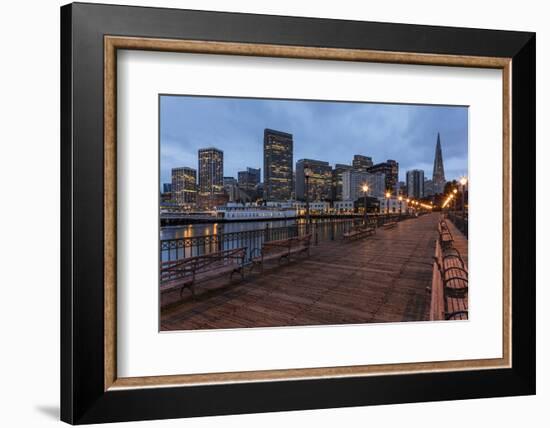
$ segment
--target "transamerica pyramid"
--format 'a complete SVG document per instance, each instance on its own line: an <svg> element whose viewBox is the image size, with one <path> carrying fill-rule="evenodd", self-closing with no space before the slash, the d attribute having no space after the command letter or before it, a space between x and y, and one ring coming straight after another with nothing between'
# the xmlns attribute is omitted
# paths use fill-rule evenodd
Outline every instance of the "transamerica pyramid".
<svg viewBox="0 0 550 428"><path fill-rule="evenodd" d="M446 182L445 178L443 161L441 148L440 135L438 131L435 153L433 172L432 183L433 181L433 189L435 194L439 194L443 193Z"/></svg>

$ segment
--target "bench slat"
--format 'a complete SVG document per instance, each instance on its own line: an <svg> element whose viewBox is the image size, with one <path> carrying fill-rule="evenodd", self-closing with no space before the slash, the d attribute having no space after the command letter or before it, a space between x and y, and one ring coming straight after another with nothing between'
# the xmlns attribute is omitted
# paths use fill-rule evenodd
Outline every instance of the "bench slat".
<svg viewBox="0 0 550 428"><path fill-rule="evenodd" d="M160 289L161 293L180 288L180 295L184 288L190 288L193 295L195 295L194 286L199 283L230 273L239 272L243 278L243 270L247 247L241 247L235 249L225 250L179 260L162 262L160 276L161 280Z"/></svg>
<svg viewBox="0 0 550 428"><path fill-rule="evenodd" d="M289 259L291 255L297 254L303 252L309 253L312 234L300 236L274 241L268 241L263 244L259 256L252 259L252 270L256 264L260 266L262 271L266 262L278 259L280 261L284 258Z"/></svg>

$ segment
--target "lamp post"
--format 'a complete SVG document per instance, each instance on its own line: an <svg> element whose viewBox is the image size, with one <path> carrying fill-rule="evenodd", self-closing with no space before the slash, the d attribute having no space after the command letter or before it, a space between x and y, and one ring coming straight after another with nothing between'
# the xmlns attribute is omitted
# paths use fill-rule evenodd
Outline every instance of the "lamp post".
<svg viewBox="0 0 550 428"><path fill-rule="evenodd" d="M367 184L363 184L362 186L362 190L364 194L364 225L368 224L367 223L367 193L369 189L369 188Z"/></svg>
<svg viewBox="0 0 550 428"><path fill-rule="evenodd" d="M461 194L462 202L462 225L463 233L466 234L465 229L465 187L467 183L467 177L461 177L460 180L461 187L461 191L462 195Z"/></svg>
<svg viewBox="0 0 550 428"><path fill-rule="evenodd" d="M402 209L402 203L403 199L402 196L400 196L398 197L399 203L399 220L401 219Z"/></svg>
<svg viewBox="0 0 550 428"><path fill-rule="evenodd" d="M454 188L453 191L453 215L456 216L456 196L458 191L457 188Z"/></svg>
<svg viewBox="0 0 550 428"><path fill-rule="evenodd" d="M306 234L309 234L310 224L310 217L309 196L309 180L311 173L311 171L308 165L305 165L304 169L305 185L305 191L306 213Z"/></svg>
<svg viewBox="0 0 550 428"><path fill-rule="evenodd" d="M391 194L388 190L385 194L386 200L386 212L389 216L389 199L391 195Z"/></svg>

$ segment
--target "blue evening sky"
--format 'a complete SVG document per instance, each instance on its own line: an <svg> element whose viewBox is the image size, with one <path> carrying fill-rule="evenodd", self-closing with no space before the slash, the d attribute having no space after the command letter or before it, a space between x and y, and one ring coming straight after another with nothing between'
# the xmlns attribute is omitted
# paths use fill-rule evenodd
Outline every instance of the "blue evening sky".
<svg viewBox="0 0 550 428"><path fill-rule="evenodd" d="M328 161L332 166L336 163L351 164L354 153L372 157L375 164L391 158L399 162L399 179L404 181L407 169L424 169L426 177L431 179L437 135L440 131L446 179L451 180L467 174L468 158L468 108L463 107L312 101L181 96L162 95L160 102L160 163L161 183L171 182L171 168L187 166L197 169L199 148L214 146L224 151L224 176L237 176L237 172L247 167L262 168L263 176L263 134L265 127L293 134L294 146L294 165L297 160L304 158Z"/></svg>

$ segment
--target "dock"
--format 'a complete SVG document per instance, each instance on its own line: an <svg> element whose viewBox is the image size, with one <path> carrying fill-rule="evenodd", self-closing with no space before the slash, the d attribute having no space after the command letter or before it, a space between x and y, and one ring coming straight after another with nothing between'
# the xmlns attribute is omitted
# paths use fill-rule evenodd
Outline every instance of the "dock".
<svg viewBox="0 0 550 428"><path fill-rule="evenodd" d="M429 320L431 275L439 212L399 222L393 229L378 228L376 234L353 242L336 241L323 241L312 247L310 257L300 257L293 262L270 266L262 273L256 272L246 275L243 281L231 281L225 278L214 280L199 286L194 300L186 289L181 300L178 291L161 296L161 330L216 329L374 323L389 322L420 321Z"/></svg>

